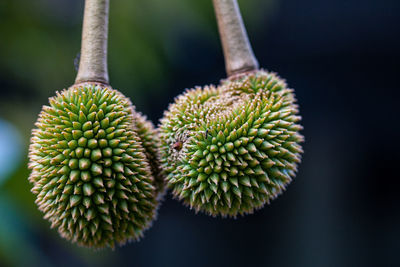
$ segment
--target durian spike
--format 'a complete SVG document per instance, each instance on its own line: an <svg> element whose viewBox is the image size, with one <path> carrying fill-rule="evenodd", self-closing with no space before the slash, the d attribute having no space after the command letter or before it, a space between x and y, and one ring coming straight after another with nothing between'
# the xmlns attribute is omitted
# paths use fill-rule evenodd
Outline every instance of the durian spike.
<svg viewBox="0 0 400 267"><path fill-rule="evenodd" d="M108 85L109 83L107 60L108 23L109 9L109 0L86 0L85 4L82 37L81 52L79 70L75 82L75 84L86 82L96 82Z"/></svg>
<svg viewBox="0 0 400 267"><path fill-rule="evenodd" d="M253 53L240 12L237 0L213 0L215 12L224 55L227 75L229 77L244 73L258 70L259 66L258 62Z"/></svg>

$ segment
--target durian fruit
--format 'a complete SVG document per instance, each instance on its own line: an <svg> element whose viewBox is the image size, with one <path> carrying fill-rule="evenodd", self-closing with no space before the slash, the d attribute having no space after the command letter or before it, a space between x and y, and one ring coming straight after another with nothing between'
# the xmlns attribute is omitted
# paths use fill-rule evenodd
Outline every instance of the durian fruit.
<svg viewBox="0 0 400 267"><path fill-rule="evenodd" d="M258 64L253 54L244 29L236 1L230 0L214 0L229 78L222 81L219 86L198 87L188 90L178 97L165 113L160 126L161 147L160 151L162 166L167 175L166 179L173 195L195 210L214 216L233 217L250 213L262 207L283 192L294 177L301 159L303 136L299 132L302 128L298 108L293 90L288 88L286 83L275 74L258 69Z"/></svg>
<svg viewBox="0 0 400 267"><path fill-rule="evenodd" d="M149 160L138 134L132 126L134 119L132 107L129 100L117 91L105 86L88 83L75 86L63 91L50 99L50 106L44 106L34 129L29 154L32 173L28 180L34 185L32 192L37 195L36 203L54 228L57 228L61 236L85 246L100 247L126 242L128 238L136 239L142 235L142 230L147 228L155 215L157 203L155 197L155 188Z"/></svg>
<svg viewBox="0 0 400 267"><path fill-rule="evenodd" d="M128 98L108 85L108 75L106 55L107 47L108 15L108 0L86 0L85 6L82 41L81 59L78 74L74 85L49 99L50 105L44 106L35 125L37 128L33 130L29 152L29 167L32 171L29 180L33 185L32 191L36 196L36 203L46 219L50 221L52 228L57 228L61 236L80 245L93 248L114 247L129 241L139 239L155 218L158 206L157 198L163 193L162 178L158 172L157 159L154 152L158 146L156 132L152 124L136 111Z"/></svg>
<svg viewBox="0 0 400 267"><path fill-rule="evenodd" d="M164 167L168 174L166 179L175 196L182 200L197 211L203 211L211 215L235 216L239 214L252 213L254 209L260 208L282 192L295 175L302 150L299 144L304 138L297 132L303 128L299 124L298 109L292 89L288 89L284 81L274 74L262 71L258 71L232 81L227 81L219 87L209 86L189 90L177 98L166 113L161 123L162 157Z"/></svg>

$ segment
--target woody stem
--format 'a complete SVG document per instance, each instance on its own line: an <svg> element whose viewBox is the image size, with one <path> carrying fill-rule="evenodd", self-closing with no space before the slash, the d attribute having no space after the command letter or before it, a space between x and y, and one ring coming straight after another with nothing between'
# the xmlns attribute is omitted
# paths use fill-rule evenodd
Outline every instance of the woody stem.
<svg viewBox="0 0 400 267"><path fill-rule="evenodd" d="M82 35L81 54L80 59L79 70L74 84L85 82L99 82L105 84L109 84L109 79L107 63L107 52L108 30L109 0L86 0L85 4L83 24Z"/></svg>
<svg viewBox="0 0 400 267"><path fill-rule="evenodd" d="M240 12L237 0L213 0L214 7L224 55L225 60L226 70L228 77L246 72L257 70L259 66L251 47Z"/></svg>

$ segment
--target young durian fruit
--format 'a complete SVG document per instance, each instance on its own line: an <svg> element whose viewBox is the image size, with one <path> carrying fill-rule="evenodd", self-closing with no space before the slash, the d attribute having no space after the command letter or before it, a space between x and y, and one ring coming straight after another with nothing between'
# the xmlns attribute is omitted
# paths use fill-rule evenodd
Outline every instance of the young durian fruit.
<svg viewBox="0 0 400 267"><path fill-rule="evenodd" d="M35 125L29 151L29 167L32 171L29 180L33 185L32 191L36 196L36 203L46 219L50 221L52 228L57 228L61 236L79 245L93 248L114 247L140 238L155 218L158 205L157 196L162 193L162 181L154 179L161 175L156 173L154 150L157 146L154 127L141 114L137 113L129 99L108 85L108 75L106 55L107 47L108 15L109 0L86 0L84 15L81 58L78 74L74 85L49 99L49 106L44 106Z"/></svg>
<svg viewBox="0 0 400 267"><path fill-rule="evenodd" d="M294 177L301 159L303 136L299 132L302 128L298 108L293 90L288 88L286 83L275 74L258 69L258 64L251 49L241 18L236 0L213 0L223 46L228 78L218 86L206 86L188 90L177 98L165 113L160 126L161 147L160 152L163 167L167 175L166 180L174 196L192 208L213 216L234 217L254 212L281 194Z"/></svg>

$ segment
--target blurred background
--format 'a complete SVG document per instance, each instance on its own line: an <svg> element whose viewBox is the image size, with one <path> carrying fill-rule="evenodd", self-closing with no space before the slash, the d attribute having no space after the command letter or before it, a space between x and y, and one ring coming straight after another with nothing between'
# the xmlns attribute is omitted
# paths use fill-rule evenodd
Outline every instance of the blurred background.
<svg viewBox="0 0 400 267"><path fill-rule="evenodd" d="M83 0L0 0L0 266L298 266L400 266L400 176L396 166L399 162L399 122L400 0L301 0L238 0L256 56L264 68L278 73L295 89L301 109L306 140L304 157L297 177L284 194L254 215L233 219L212 218L189 210L168 195L160 210L158 219L140 242L129 244L114 251L106 250L96 252L75 246L60 238L55 230L51 230L35 205L28 181L27 154L31 129L41 108L55 92L73 84L76 73L74 61L80 49ZM217 83L225 76L224 63L211 1L159 0L122 0L110 2L109 65L111 84L132 99L137 108L157 124L168 104L187 87Z"/></svg>

